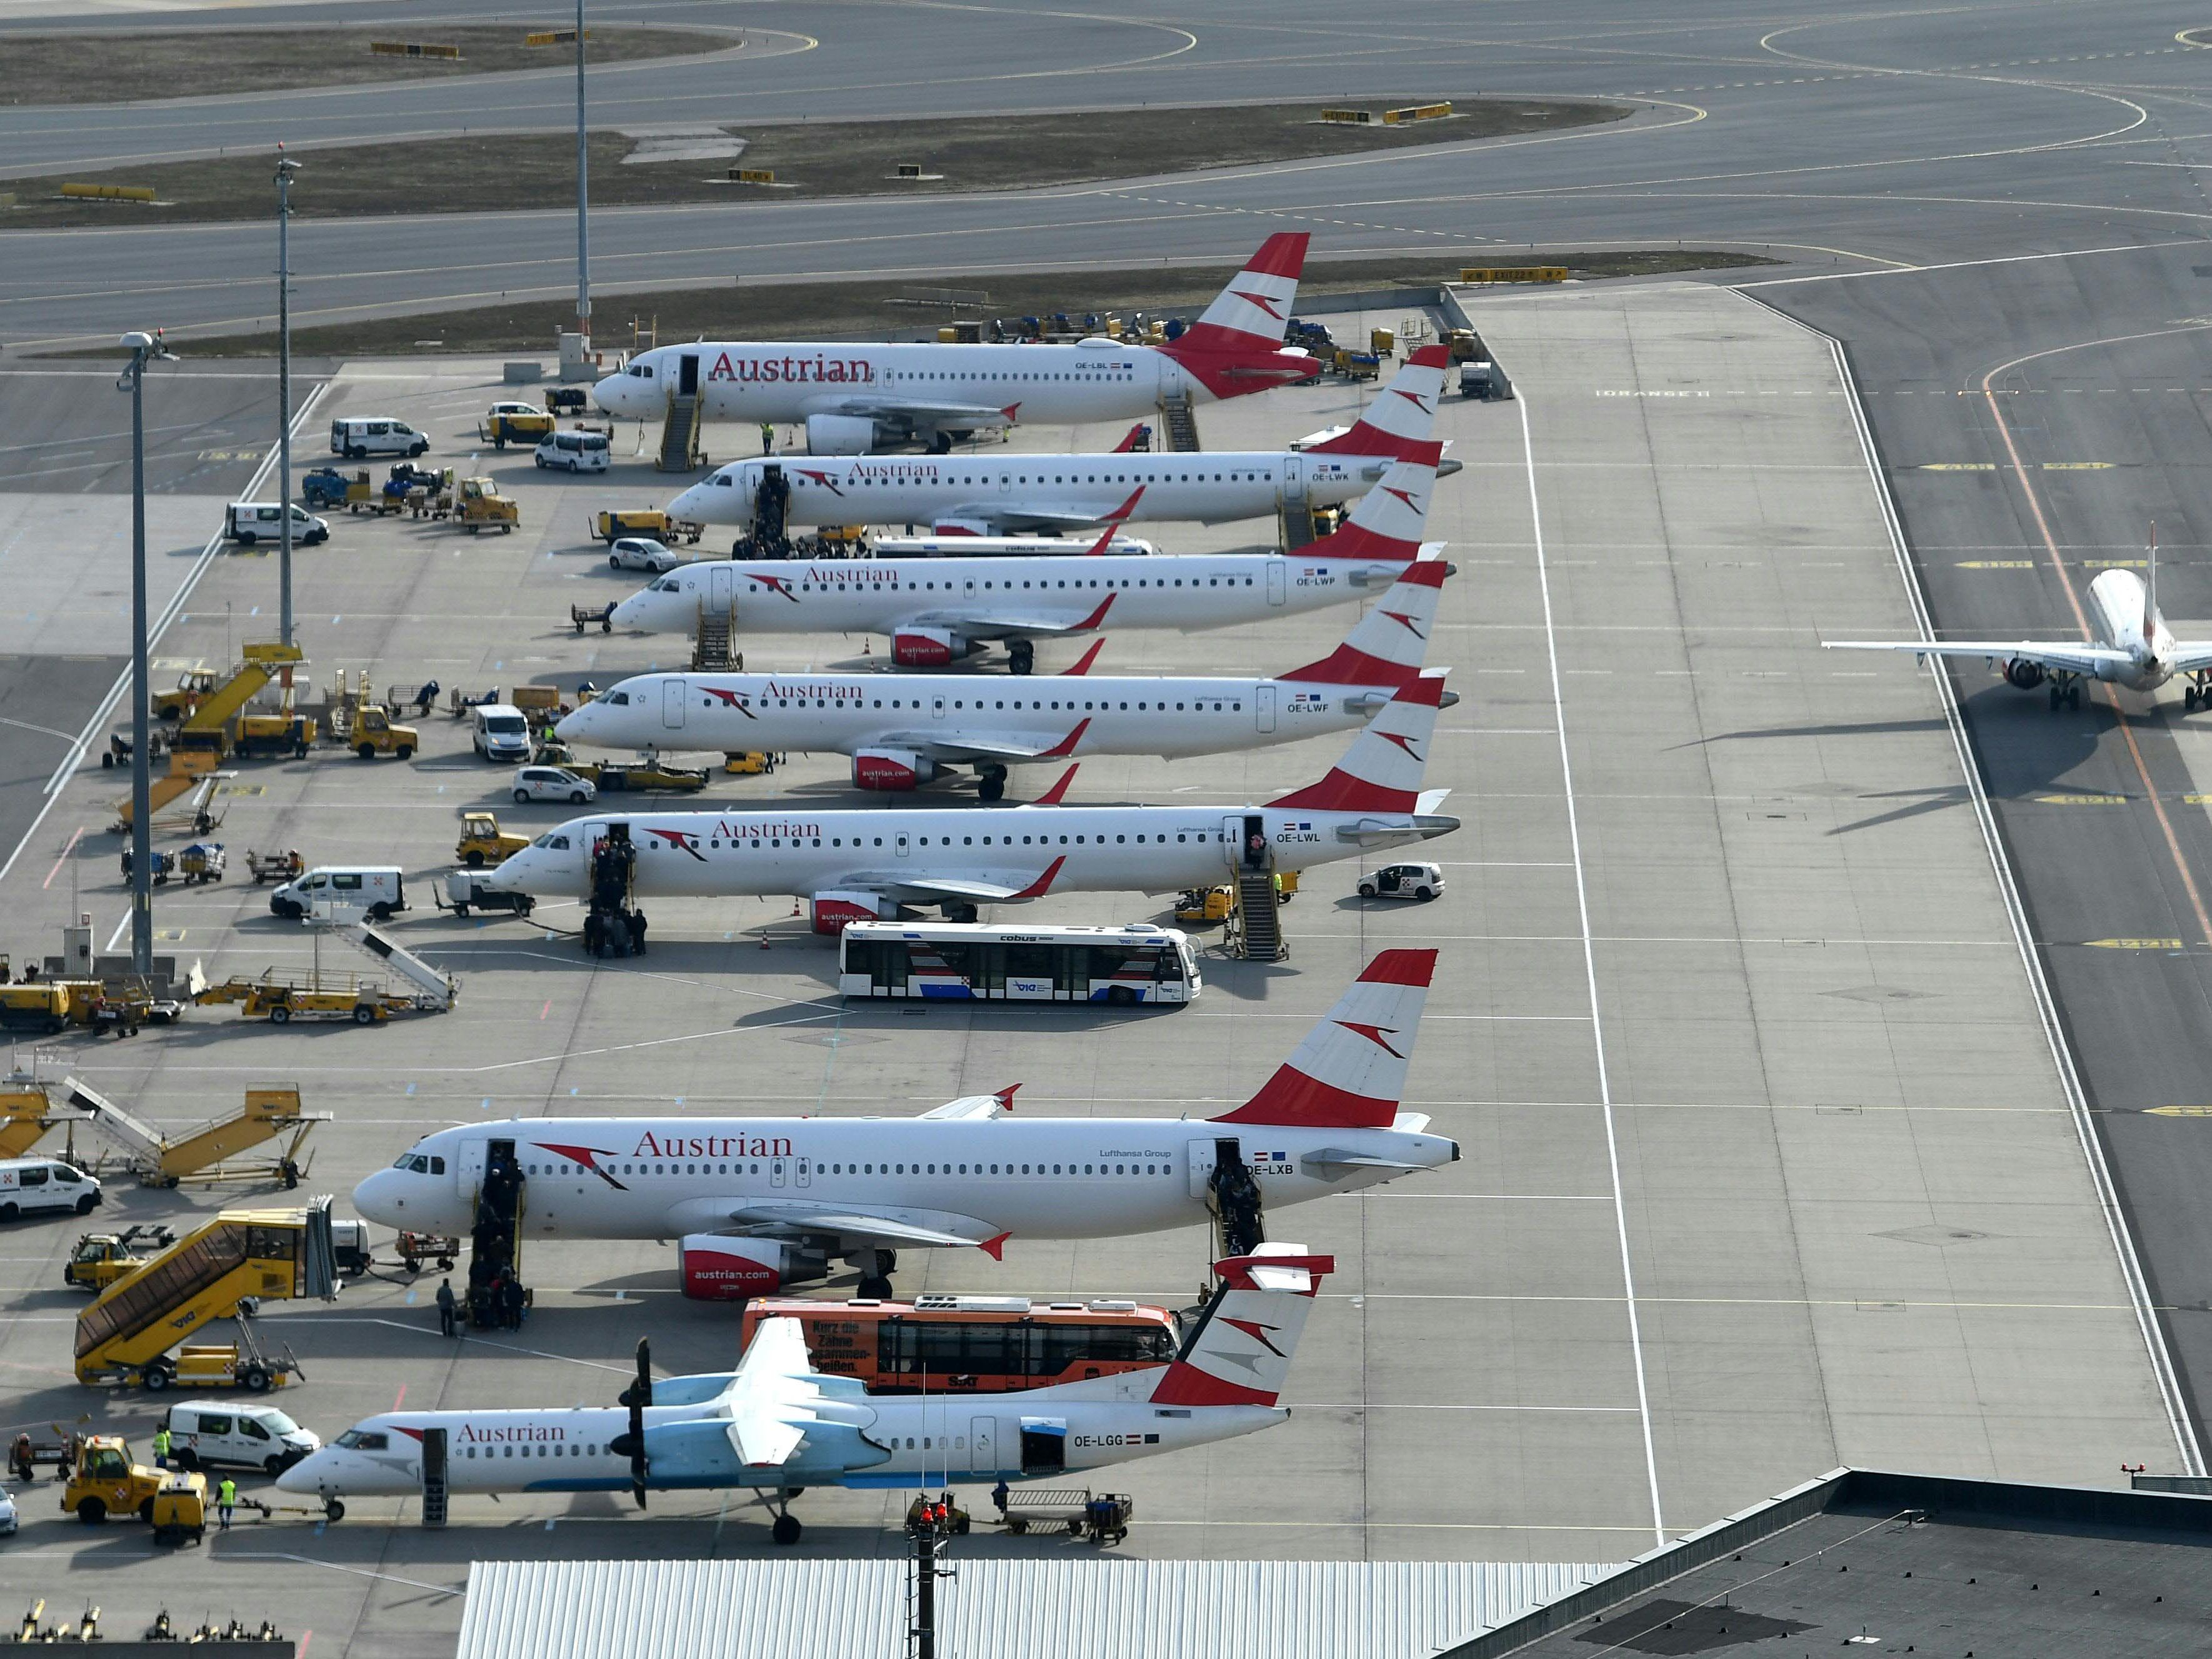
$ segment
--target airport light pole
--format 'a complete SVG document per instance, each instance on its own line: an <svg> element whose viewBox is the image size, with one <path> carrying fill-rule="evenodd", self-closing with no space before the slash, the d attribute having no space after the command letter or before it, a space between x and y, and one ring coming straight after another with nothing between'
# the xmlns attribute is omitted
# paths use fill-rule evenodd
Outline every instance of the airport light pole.
<svg viewBox="0 0 2212 1659"><path fill-rule="evenodd" d="M588 165L586 119L586 49L585 0L576 0L575 46L576 52L576 117L578 267L577 331L587 343L591 334L591 308L589 270L588 200Z"/></svg>
<svg viewBox="0 0 2212 1659"><path fill-rule="evenodd" d="M149 362L175 359L165 349L158 330L155 334L136 331L124 335L121 343L132 356L117 385L131 394L133 484L132 739L131 848L131 957L133 975L150 978L152 968L149 722L150 690L149 664L143 379Z"/></svg>
<svg viewBox="0 0 2212 1659"><path fill-rule="evenodd" d="M289 240L290 176L300 169L300 164L280 155L276 173L279 234L280 390L279 467L280 472L280 639L286 647L294 643L291 495L292 478Z"/></svg>

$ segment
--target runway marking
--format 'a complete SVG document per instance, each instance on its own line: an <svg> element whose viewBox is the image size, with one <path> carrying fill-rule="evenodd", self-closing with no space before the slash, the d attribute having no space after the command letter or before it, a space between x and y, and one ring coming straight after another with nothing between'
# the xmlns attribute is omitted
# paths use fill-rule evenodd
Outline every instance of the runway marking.
<svg viewBox="0 0 2212 1659"><path fill-rule="evenodd" d="M1565 720L1563 678L1559 660L1553 604L1543 537L1541 511L1528 402L1525 395L1517 401L1524 453L1532 529L1547 635L1546 641L1563 780L1562 785L1580 924L1598 1091L1602 1109L1629 1335L1632 1352L1653 1533L1659 1547L1666 1543L1655 1442L1626 1218L1618 1140L1601 1017L1599 984Z"/></svg>
<svg viewBox="0 0 2212 1659"><path fill-rule="evenodd" d="M279 1560L317 1566L335 1571L403 1585L447 1597L464 1595L465 1588L444 1586L358 1567L349 1566L307 1555L283 1552L225 1551L217 1559Z"/></svg>
<svg viewBox="0 0 2212 1659"><path fill-rule="evenodd" d="M1992 560L1989 561L1962 561L1957 562L1957 568L1964 569L2033 569L2035 563L2030 560Z"/></svg>
<svg viewBox="0 0 2212 1659"><path fill-rule="evenodd" d="M2035 803L2064 805L2118 805L2126 804L2128 798L2120 794L2057 793L2035 796L2032 798Z"/></svg>
<svg viewBox="0 0 2212 1659"><path fill-rule="evenodd" d="M2184 949L2184 940L2175 938L2110 938L2082 941L2087 947L2106 949L2172 951Z"/></svg>

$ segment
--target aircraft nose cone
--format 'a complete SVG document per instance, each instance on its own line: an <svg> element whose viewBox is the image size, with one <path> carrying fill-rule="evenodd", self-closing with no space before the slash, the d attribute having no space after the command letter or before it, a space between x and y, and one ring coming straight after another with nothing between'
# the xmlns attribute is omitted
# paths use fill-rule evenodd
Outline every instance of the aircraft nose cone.
<svg viewBox="0 0 2212 1659"><path fill-rule="evenodd" d="M555 724L555 736L564 742L574 742L581 739L588 735L590 723L586 717L593 705L587 704L573 711Z"/></svg>
<svg viewBox="0 0 2212 1659"><path fill-rule="evenodd" d="M593 389L593 399L603 412L620 414L627 412L623 375L612 375L605 378L596 383Z"/></svg>
<svg viewBox="0 0 2212 1659"><path fill-rule="evenodd" d="M365 1218L397 1229L409 1225L403 1194L396 1189L403 1186L395 1170L386 1170L375 1172L357 1184L353 1195L356 1210Z"/></svg>
<svg viewBox="0 0 2212 1659"><path fill-rule="evenodd" d="M326 1462L325 1453L318 1452L289 1467L278 1476L276 1484L280 1491L297 1494L312 1494L318 1491L319 1471Z"/></svg>
<svg viewBox="0 0 2212 1659"><path fill-rule="evenodd" d="M610 615L610 620L617 626L635 626L641 605L640 596L635 594L616 605Z"/></svg>

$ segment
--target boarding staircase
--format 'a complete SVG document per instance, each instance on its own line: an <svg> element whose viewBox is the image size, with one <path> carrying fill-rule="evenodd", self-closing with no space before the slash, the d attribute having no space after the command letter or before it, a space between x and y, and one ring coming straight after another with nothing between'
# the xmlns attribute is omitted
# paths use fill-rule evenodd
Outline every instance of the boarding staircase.
<svg viewBox="0 0 2212 1659"><path fill-rule="evenodd" d="M1163 398L1160 406L1167 441L1167 449L1172 452L1196 453L1202 447L1193 408L1187 394L1176 392Z"/></svg>
<svg viewBox="0 0 2212 1659"><path fill-rule="evenodd" d="M173 1188L182 1182L277 1181L294 1186L303 1169L297 1158L314 1123L329 1121L331 1114L304 1112L296 1086L273 1085L248 1088L243 1110L172 1139L72 1076L49 1094L84 1115L87 1127L118 1151L143 1185ZM258 1146L287 1138L287 1144L276 1156L241 1164L230 1162Z"/></svg>
<svg viewBox="0 0 2212 1659"><path fill-rule="evenodd" d="M1232 942L1243 959L1273 962L1285 959L1289 956L1279 921L1279 898L1273 870L1245 869L1239 872Z"/></svg>
<svg viewBox="0 0 2212 1659"><path fill-rule="evenodd" d="M672 392L666 410L656 469L665 472L690 472L700 469L705 459L701 448L703 415L702 400L697 393Z"/></svg>
<svg viewBox="0 0 2212 1659"><path fill-rule="evenodd" d="M497 1328L501 1320L495 1285L502 1278L519 1279L526 1189L513 1139L494 1139L488 1144L486 1168L476 1192L471 1237L465 1307L470 1323L477 1328Z"/></svg>
<svg viewBox="0 0 2212 1659"><path fill-rule="evenodd" d="M421 1462L422 1494L422 1526L427 1529L442 1529L447 1526L448 1512L448 1431L442 1427L431 1427L422 1430Z"/></svg>
<svg viewBox="0 0 2212 1659"><path fill-rule="evenodd" d="M733 614L728 610L711 610L702 601L694 633L691 672L740 672L743 660L733 653Z"/></svg>
<svg viewBox="0 0 2212 1659"><path fill-rule="evenodd" d="M458 981L431 965L366 922L355 927L349 937L357 947L382 962L412 987L412 990L398 994L419 1012L447 1012L451 1010L458 993Z"/></svg>

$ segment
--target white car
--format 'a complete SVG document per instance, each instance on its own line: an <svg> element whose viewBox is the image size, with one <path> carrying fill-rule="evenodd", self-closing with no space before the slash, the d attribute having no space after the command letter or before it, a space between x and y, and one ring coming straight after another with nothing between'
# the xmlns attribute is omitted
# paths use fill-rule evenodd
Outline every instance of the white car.
<svg viewBox="0 0 2212 1659"><path fill-rule="evenodd" d="M640 570L659 574L689 562L683 555L653 538L618 538L611 544L609 562L612 568Z"/></svg>
<svg viewBox="0 0 2212 1659"><path fill-rule="evenodd" d="M559 767L530 765L517 769L513 782L513 797L517 803L526 804L538 801L564 802L579 805L591 801L596 795L596 786L590 781Z"/></svg>
<svg viewBox="0 0 2212 1659"><path fill-rule="evenodd" d="M17 1532L19 1525L18 1510L13 1494L0 1489L0 1536L12 1536Z"/></svg>
<svg viewBox="0 0 2212 1659"><path fill-rule="evenodd" d="M1428 862L1392 864L1362 876L1357 884L1359 896L1365 898L1387 897L1431 901L1445 889L1439 866Z"/></svg>

